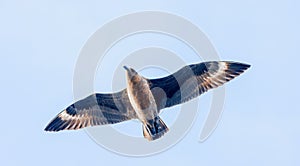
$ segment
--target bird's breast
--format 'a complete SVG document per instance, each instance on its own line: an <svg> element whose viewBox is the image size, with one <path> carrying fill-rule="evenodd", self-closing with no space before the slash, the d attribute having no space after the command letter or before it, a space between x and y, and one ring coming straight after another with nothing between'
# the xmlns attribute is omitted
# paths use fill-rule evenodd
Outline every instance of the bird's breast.
<svg viewBox="0 0 300 166"><path fill-rule="evenodd" d="M156 105L155 100L150 89L147 81L143 79L142 80L135 82L128 82L127 91L128 89L128 94L130 102L138 116L141 121L152 119L157 115L157 109Z"/></svg>

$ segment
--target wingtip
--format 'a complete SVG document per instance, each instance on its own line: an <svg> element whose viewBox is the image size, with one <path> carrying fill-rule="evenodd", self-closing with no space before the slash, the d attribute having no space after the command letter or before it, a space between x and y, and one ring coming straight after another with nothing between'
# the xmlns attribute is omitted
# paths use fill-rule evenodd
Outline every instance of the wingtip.
<svg viewBox="0 0 300 166"><path fill-rule="evenodd" d="M250 64L238 62L225 62L229 68L240 70L244 71L250 68L252 66Z"/></svg>
<svg viewBox="0 0 300 166"><path fill-rule="evenodd" d="M251 67L251 65L246 63L239 63L242 65L247 69Z"/></svg>
<svg viewBox="0 0 300 166"><path fill-rule="evenodd" d="M44 131L51 132L57 132L64 129L66 126L65 126L66 124L61 118L57 116L57 117L54 118L44 129Z"/></svg>

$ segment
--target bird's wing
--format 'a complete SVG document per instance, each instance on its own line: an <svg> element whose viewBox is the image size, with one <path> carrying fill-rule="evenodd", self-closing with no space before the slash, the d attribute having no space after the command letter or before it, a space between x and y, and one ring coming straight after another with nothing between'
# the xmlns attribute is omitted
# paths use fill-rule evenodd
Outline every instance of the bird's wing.
<svg viewBox="0 0 300 166"><path fill-rule="evenodd" d="M47 131L58 131L67 129L68 130L72 130L79 129L85 127L98 125L111 124L133 119L137 117L131 105L127 93L127 89L124 90L117 93L109 94L98 94L100 93L93 94L81 100L76 102L68 107L60 113L49 123L45 129Z"/></svg>
<svg viewBox="0 0 300 166"><path fill-rule="evenodd" d="M250 65L241 63L234 62L220 61L212 61L210 62L205 62L197 64L193 64L182 68L173 74L162 78L154 79L148 79L149 85L156 102L158 110L176 105L190 100L213 88L220 86L236 77L242 73L251 66Z"/></svg>

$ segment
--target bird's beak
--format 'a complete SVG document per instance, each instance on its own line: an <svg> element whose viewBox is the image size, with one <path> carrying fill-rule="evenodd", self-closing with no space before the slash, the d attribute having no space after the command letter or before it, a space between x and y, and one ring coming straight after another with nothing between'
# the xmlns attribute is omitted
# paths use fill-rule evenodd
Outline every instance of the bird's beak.
<svg viewBox="0 0 300 166"><path fill-rule="evenodd" d="M128 71L131 69L126 66L123 66L124 69Z"/></svg>

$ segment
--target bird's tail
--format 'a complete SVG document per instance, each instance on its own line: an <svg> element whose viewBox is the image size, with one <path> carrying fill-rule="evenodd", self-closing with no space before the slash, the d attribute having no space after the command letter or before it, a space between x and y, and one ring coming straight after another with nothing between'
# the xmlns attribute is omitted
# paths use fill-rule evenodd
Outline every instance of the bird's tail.
<svg viewBox="0 0 300 166"><path fill-rule="evenodd" d="M165 123L158 117L158 116L151 120L148 120L146 124L144 124L143 129L143 133L144 137L150 141L155 140L161 137L162 136L169 130Z"/></svg>

